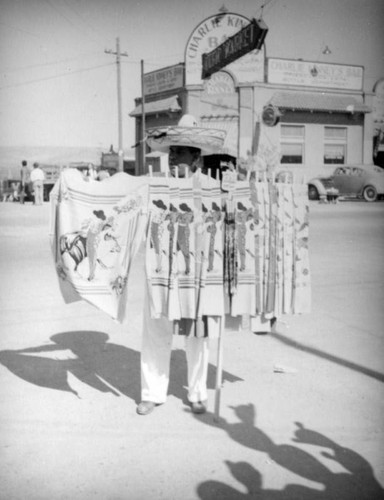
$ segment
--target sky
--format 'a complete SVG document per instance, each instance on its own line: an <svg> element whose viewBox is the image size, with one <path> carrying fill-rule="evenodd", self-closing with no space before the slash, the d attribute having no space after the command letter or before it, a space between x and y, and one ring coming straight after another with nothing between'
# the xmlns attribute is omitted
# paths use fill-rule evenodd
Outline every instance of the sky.
<svg viewBox="0 0 384 500"><path fill-rule="evenodd" d="M230 11L251 18L263 18L269 29L266 41L266 57L300 58L311 61L363 65L365 69L365 92L371 92L375 82L384 76L384 0L225 0L117 0L0 0L0 66L1 70L0 91L0 146L44 146L109 148L110 144L118 145L117 78L115 55L105 53L105 49L116 51L116 38L120 38L120 49L128 55L122 57L121 71L123 115L123 147L128 150L135 142L134 119L128 116L135 106L134 99L141 95L141 60L144 60L144 71L148 72L182 62L188 37L197 25L206 18L218 12L223 5ZM321 54L326 44L333 52L327 56Z"/></svg>

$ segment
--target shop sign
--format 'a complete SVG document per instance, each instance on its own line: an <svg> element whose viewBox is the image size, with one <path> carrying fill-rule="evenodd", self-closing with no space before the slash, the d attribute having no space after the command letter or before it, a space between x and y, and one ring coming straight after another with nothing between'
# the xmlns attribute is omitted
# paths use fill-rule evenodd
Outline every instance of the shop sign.
<svg viewBox="0 0 384 500"><path fill-rule="evenodd" d="M373 89L374 94L373 99L373 108L372 113L374 122L380 124L384 124L384 78L377 81Z"/></svg>
<svg viewBox="0 0 384 500"><path fill-rule="evenodd" d="M251 22L212 51L208 53L202 54L202 78L204 79L209 77L214 73L253 50L259 50L263 44L265 38L268 31L268 28L262 20L256 21L254 18Z"/></svg>
<svg viewBox="0 0 384 500"><path fill-rule="evenodd" d="M211 52L218 47L224 42L250 24L250 20L244 16L237 14L229 13L213 15L201 22L194 30L191 34L187 42L185 50L185 85L197 84L201 85L203 81L201 77L202 73L202 54ZM229 64L225 68L235 79L237 83L251 83L264 81L264 46L259 50L255 49Z"/></svg>
<svg viewBox="0 0 384 500"><path fill-rule="evenodd" d="M281 115L280 111L279 110L276 106L270 105L268 105L263 108L262 115L262 120L265 125L270 126L275 126L278 122Z"/></svg>
<svg viewBox="0 0 384 500"><path fill-rule="evenodd" d="M270 58L268 60L268 68L267 79L268 83L290 85L352 90L362 90L363 86L363 67L346 65L320 63L307 61Z"/></svg>
<svg viewBox="0 0 384 500"><path fill-rule="evenodd" d="M232 78L228 73L223 71L215 73L212 77L204 82L204 86L205 92L209 95L232 94L236 93L234 82Z"/></svg>
<svg viewBox="0 0 384 500"><path fill-rule="evenodd" d="M184 86L184 64L179 64L174 66L169 67L159 70L144 74L144 94L149 95L170 90L173 90L181 88Z"/></svg>

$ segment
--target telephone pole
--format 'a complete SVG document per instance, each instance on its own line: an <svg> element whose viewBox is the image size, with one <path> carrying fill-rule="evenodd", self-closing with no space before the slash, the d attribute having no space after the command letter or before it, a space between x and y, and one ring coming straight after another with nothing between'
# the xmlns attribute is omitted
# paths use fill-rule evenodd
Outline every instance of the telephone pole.
<svg viewBox="0 0 384 500"><path fill-rule="evenodd" d="M146 173L145 154L146 149L145 138L145 95L144 74L144 60L141 60L141 77L142 99L142 108L141 131L141 158L140 165L141 175L144 175Z"/></svg>
<svg viewBox="0 0 384 500"><path fill-rule="evenodd" d="M116 40L116 50L115 52L109 49L105 49L105 53L110 54L116 55L117 75L117 88L118 110L118 171L123 171L123 137L122 114L122 107L121 84L121 67L120 69L121 61L121 56L125 56L128 57L128 53L120 51L120 42L119 37Z"/></svg>

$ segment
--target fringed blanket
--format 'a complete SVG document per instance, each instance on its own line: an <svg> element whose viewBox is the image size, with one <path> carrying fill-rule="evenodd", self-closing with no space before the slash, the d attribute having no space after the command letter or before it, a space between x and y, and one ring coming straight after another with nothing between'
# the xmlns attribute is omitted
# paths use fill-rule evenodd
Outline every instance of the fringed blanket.
<svg viewBox="0 0 384 500"><path fill-rule="evenodd" d="M68 303L82 299L87 301L122 323L125 318L131 264L144 236L147 218L146 212L147 202L147 179L130 176L126 174L118 174L101 182L85 182L78 170L70 169L64 171L51 193L51 223L50 240L61 291L64 299Z"/></svg>

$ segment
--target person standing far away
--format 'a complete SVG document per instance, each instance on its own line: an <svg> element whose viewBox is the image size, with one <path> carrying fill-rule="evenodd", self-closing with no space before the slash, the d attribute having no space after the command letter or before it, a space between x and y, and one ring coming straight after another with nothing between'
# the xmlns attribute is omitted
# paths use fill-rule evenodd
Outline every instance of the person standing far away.
<svg viewBox="0 0 384 500"><path fill-rule="evenodd" d="M92 163L89 163L87 173L88 180L92 181L97 179L97 173L95 167Z"/></svg>
<svg viewBox="0 0 384 500"><path fill-rule="evenodd" d="M30 175L30 179L33 185L34 195L34 205L43 205L43 184L45 179L45 175L42 169L40 168L37 162L33 164L33 169Z"/></svg>
<svg viewBox="0 0 384 500"><path fill-rule="evenodd" d="M103 168L101 168L97 175L97 180L101 181L106 179L110 177L110 175L107 169Z"/></svg>
<svg viewBox="0 0 384 500"><path fill-rule="evenodd" d="M142 415L149 415L155 407L166 402L169 382L170 365L173 331L173 323L165 315L157 318L151 317L150 306L150 292L147 285L144 304L141 361L141 401L137 407L137 414ZM195 118L190 115L184 115L177 126L163 127L148 130L147 142L152 150L168 152L169 156L169 167L171 175L175 176L177 168L178 178L186 177L186 170L190 176L194 175L202 165L202 156L219 151L223 146L225 135L225 131L198 127ZM185 344L187 362L188 390L188 401L193 413L202 414L206 412L207 394L207 379L209 355L209 339L205 337L199 337L192 335L186 335Z"/></svg>
<svg viewBox="0 0 384 500"><path fill-rule="evenodd" d="M28 167L27 162L28 161L24 160L22 162L22 167L20 172L21 180L20 204L24 204L25 200L25 198L30 191L29 189L30 181L30 171Z"/></svg>

